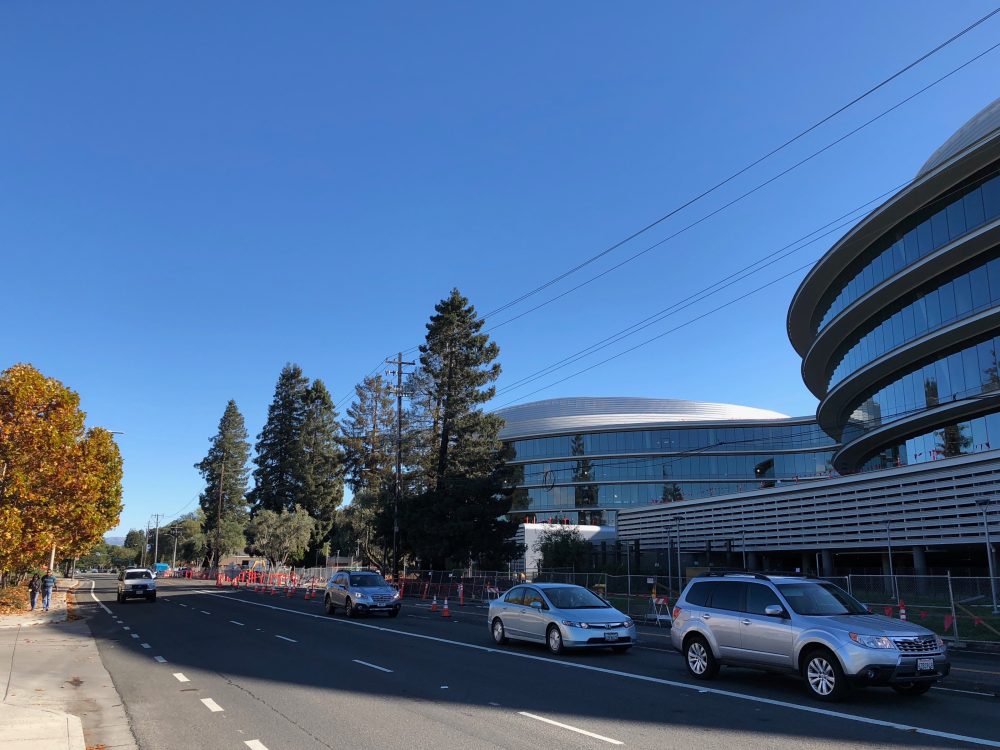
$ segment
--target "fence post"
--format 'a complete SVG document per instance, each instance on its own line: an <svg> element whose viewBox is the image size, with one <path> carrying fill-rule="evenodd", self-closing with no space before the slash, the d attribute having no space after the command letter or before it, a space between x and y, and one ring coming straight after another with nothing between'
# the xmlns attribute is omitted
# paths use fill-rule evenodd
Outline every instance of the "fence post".
<svg viewBox="0 0 1000 750"><path fill-rule="evenodd" d="M952 619L952 625L956 643L959 643L959 635L956 610L955 605L950 570L947 573L947 578Z"/></svg>
<svg viewBox="0 0 1000 750"><path fill-rule="evenodd" d="M849 595L853 596L852 583L852 574L848 574L847 579L847 588Z"/></svg>

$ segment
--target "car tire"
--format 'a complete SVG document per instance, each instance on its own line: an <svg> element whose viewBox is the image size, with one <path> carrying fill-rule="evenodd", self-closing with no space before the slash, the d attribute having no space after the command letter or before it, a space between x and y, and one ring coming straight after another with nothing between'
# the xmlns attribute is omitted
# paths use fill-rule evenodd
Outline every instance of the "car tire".
<svg viewBox="0 0 1000 750"><path fill-rule="evenodd" d="M395 618L399 615L400 609L396 608L389 611L388 616L391 618Z"/></svg>
<svg viewBox="0 0 1000 750"><path fill-rule="evenodd" d="M847 680L839 661L830 651L824 648L808 651L802 662L802 674L812 697L823 701L834 702L843 698L848 691Z"/></svg>
<svg viewBox="0 0 1000 750"><path fill-rule="evenodd" d="M336 611L336 608L332 602L331 597L327 595L324 599L324 609L326 614L330 616L334 615Z"/></svg>
<svg viewBox="0 0 1000 750"><path fill-rule="evenodd" d="M718 673L720 666L712 651L710 646L703 636L695 635L688 640L684 647L685 664L689 674L696 679L705 680L714 678Z"/></svg>
<svg viewBox="0 0 1000 750"><path fill-rule="evenodd" d="M898 694L908 696L918 696L926 693L932 688L932 683L928 682L918 682L914 683L895 684L891 686Z"/></svg>
<svg viewBox="0 0 1000 750"><path fill-rule="evenodd" d="M156 599L156 593L151 594L153 595L148 595L146 596L146 600L151 603L155 603Z"/></svg>
<svg viewBox="0 0 1000 750"><path fill-rule="evenodd" d="M628 652L631 646L612 646L611 649L614 653L622 654Z"/></svg>
<svg viewBox="0 0 1000 750"><path fill-rule="evenodd" d="M546 632L546 642L550 652L557 655L560 654L564 651L564 646L562 634L557 625L551 625Z"/></svg>
<svg viewBox="0 0 1000 750"><path fill-rule="evenodd" d="M345 611L345 616L348 618L353 618L357 615L351 599L347 598L344 605Z"/></svg>
<svg viewBox="0 0 1000 750"><path fill-rule="evenodd" d="M492 621L491 628L491 632L493 640L496 645L502 645L507 643L508 639L506 636L505 629L501 619L498 617Z"/></svg>

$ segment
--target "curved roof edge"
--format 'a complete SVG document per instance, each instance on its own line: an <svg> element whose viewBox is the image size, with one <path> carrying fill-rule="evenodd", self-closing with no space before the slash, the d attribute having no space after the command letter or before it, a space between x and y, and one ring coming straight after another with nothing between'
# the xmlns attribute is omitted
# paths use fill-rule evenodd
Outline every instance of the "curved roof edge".
<svg viewBox="0 0 1000 750"><path fill-rule="evenodd" d="M504 439L613 428L634 429L675 424L726 422L768 422L782 420L815 421L813 416L793 418L775 411L738 405L683 400L634 397L567 397L538 401L504 408L496 412L506 423L499 436Z"/></svg>

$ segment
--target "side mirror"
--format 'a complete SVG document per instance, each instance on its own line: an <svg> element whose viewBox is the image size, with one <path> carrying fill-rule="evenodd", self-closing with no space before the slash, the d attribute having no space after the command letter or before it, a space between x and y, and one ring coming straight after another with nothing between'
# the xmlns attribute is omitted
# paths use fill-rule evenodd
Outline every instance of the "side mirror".
<svg viewBox="0 0 1000 750"><path fill-rule="evenodd" d="M765 606L765 615L771 617L785 618L787 615L784 609L781 605L773 604Z"/></svg>
<svg viewBox="0 0 1000 750"><path fill-rule="evenodd" d="M537 601L533 601L530 605L533 609L541 610L543 605L542 606L542 602L535 600Z"/></svg>

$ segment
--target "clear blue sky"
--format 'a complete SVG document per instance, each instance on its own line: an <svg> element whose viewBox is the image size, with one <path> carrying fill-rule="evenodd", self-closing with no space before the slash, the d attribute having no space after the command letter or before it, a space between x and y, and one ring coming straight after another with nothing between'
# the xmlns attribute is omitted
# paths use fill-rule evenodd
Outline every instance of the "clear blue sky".
<svg viewBox="0 0 1000 750"><path fill-rule="evenodd" d="M642 226L830 112L991 9L989 2L694 3L300 3L293 7L242 1L209 3L5 3L0 11L0 150L0 267L2 271L0 368L27 361L79 391L91 423L122 431L126 505L119 532L144 525L154 511L170 515L193 508L201 483L192 465L203 456L228 399L235 398L254 437L262 425L279 369L289 360L325 381L338 399L385 355L420 342L432 305L456 285L485 313ZM703 225L560 301L495 331L504 369L500 387L637 321L913 176L927 156L971 115L999 95L1000 52L991 54L866 130ZM528 397L529 387L497 400L589 395L641 395L742 403L800 415L815 411L784 329L788 304L803 271L750 299L602 367ZM550 291L559 292L697 218L854 127L1000 39L1000 17L995 19L735 183ZM819 256L832 242L827 238L718 297L715 305ZM654 335L713 306L706 302L645 332Z"/></svg>

